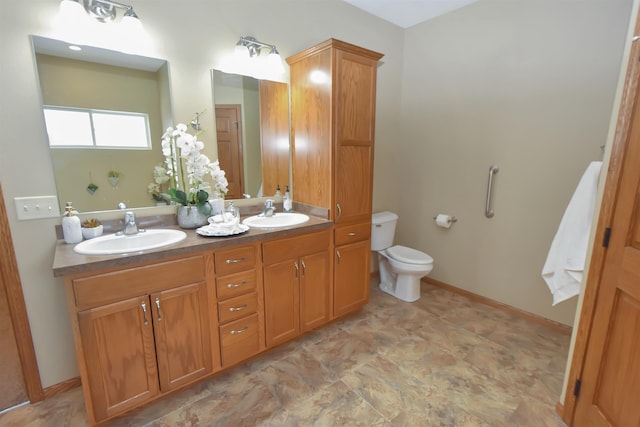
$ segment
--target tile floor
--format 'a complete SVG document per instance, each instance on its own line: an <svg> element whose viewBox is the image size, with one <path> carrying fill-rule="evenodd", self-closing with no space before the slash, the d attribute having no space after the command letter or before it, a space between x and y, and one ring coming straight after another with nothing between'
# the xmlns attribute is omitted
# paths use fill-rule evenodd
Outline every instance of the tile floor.
<svg viewBox="0 0 640 427"><path fill-rule="evenodd" d="M372 285L371 303L359 313L337 322L178 393L150 404L111 422L110 426L440 426L446 427L471 426L528 426L543 427L564 426L554 409L560 394L570 338L568 334L479 303L430 285L423 284L422 298L413 304L405 303L383 293ZM22 406L0 416L0 426L87 426L80 387L36 404Z"/></svg>

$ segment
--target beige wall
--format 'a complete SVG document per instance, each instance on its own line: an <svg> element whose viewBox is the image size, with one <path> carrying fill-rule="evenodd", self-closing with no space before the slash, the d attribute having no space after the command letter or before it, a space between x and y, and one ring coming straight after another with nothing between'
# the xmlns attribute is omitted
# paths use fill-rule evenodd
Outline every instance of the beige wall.
<svg viewBox="0 0 640 427"><path fill-rule="evenodd" d="M436 260L430 277L568 325L574 321L576 297L552 308L550 293L540 274L557 227L579 179L591 160L601 160L611 114L629 16L631 1L591 2L551 2L523 1L506 3L482 0L406 31L401 118L401 138L396 141L395 185L400 195L397 208L400 217L397 241L427 252ZM496 164L501 168L494 181L494 218L488 220L484 214L489 166ZM439 213L455 215L459 221L448 230L436 227L432 217Z"/></svg>
<svg viewBox="0 0 640 427"><path fill-rule="evenodd" d="M174 122L189 121L196 112L208 109L201 121L204 128L214 129L210 69L221 68L221 62L232 53L235 45L241 35L252 35L263 41L276 44L282 56L286 57L333 36L386 54L380 69L378 84L380 104L378 108L379 143L380 151L397 129L400 93L403 33L401 29L369 15L339 0L303 1L273 0L233 1L195 0L176 2L152 0L136 0L134 6L154 44L145 55L168 59ZM39 94L36 83L37 73L29 39L30 34L56 38L57 31L52 25L59 4L58 0L36 0L28 2L12 2L4 4L0 20L0 55L6 59L0 62L0 124L3 128L2 149L0 156L0 177L7 206L13 206L13 197L56 194L52 164L46 141ZM47 387L78 375L71 329L69 324L62 280L53 278L51 271L55 244L54 226L61 220L17 221L15 213L11 208L8 213L43 385ZM382 179L375 202L381 206L392 206L393 186ZM211 146L213 132L205 132L200 139ZM381 171L390 170L384 157L376 162ZM113 48L108 42L99 47Z"/></svg>
<svg viewBox="0 0 640 427"><path fill-rule="evenodd" d="M232 51L240 35L250 35L276 45L284 58L332 36L386 54L379 65L374 186L374 210L393 210L400 214L397 242L426 251L435 258L434 278L568 324L572 323L576 300L551 308L551 299L539 273L564 208L588 161L598 158L607 130L628 17L628 2L495 2L486 0L405 31L338 0L182 1L136 0L135 7L155 45L145 54L169 60L173 120L184 122L206 108L202 126L214 130L210 68L217 68ZM13 207L13 197L56 194L53 170L42 121L35 65L28 34L57 37L51 21L58 8L58 0L6 3L0 16L0 53L4 59L0 65L0 124L3 130L0 176L7 205ZM51 275L55 239L53 230L59 219L21 222L10 209L8 213L43 384L49 386L78 375L62 282ZM486 174L492 162L502 167L496 179L495 218L487 221L483 216ZM433 227L432 216L439 212L455 214L460 221L448 231ZM205 144L212 144L212 131L201 135Z"/></svg>

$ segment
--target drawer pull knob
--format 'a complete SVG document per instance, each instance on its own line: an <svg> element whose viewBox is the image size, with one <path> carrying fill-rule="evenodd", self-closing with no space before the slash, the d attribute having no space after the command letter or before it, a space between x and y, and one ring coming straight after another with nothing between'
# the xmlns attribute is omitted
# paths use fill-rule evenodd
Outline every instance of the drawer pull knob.
<svg viewBox="0 0 640 427"><path fill-rule="evenodd" d="M230 307L229 310L231 312L240 311L245 309L249 306L246 303L242 305L237 307Z"/></svg>
<svg viewBox="0 0 640 427"><path fill-rule="evenodd" d="M232 330L231 329L230 334L234 335L239 334L245 332L249 329L249 326L247 325L240 329L236 330Z"/></svg>
<svg viewBox="0 0 640 427"><path fill-rule="evenodd" d="M355 232L349 232L348 235L349 237L353 237L357 235L356 234Z"/></svg>
<svg viewBox="0 0 640 427"><path fill-rule="evenodd" d="M238 259L228 259L224 262L227 264L230 264L242 262L246 260L246 257L242 256L244 257L242 257Z"/></svg>
<svg viewBox="0 0 640 427"><path fill-rule="evenodd" d="M248 282L245 280L240 283L234 284L233 283L227 284L227 288L231 289L239 287L246 284Z"/></svg>

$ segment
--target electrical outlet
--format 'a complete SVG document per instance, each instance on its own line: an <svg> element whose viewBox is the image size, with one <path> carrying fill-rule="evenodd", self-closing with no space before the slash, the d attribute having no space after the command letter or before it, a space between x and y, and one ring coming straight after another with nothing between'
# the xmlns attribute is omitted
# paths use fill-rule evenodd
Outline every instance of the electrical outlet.
<svg viewBox="0 0 640 427"><path fill-rule="evenodd" d="M60 213L57 196L36 196L34 197L15 197L14 200L17 216L19 220L28 220L60 217Z"/></svg>

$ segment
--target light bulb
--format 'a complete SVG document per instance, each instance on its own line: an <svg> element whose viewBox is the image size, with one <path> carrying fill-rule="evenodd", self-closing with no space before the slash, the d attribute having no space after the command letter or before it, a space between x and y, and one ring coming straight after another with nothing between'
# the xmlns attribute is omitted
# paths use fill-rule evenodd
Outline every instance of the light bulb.
<svg viewBox="0 0 640 427"><path fill-rule="evenodd" d="M234 53L234 54L237 58L242 59L248 59L249 57L249 51L247 47L243 44L240 42L235 46Z"/></svg>
<svg viewBox="0 0 640 427"><path fill-rule="evenodd" d="M84 7L78 2L74 0L62 0L59 7L59 12L62 18L70 21L76 19L83 18L86 13Z"/></svg>
<svg viewBox="0 0 640 427"><path fill-rule="evenodd" d="M277 51L273 50L272 50L268 56L268 61L269 67L275 72L282 73L286 72L285 71L281 58Z"/></svg>

